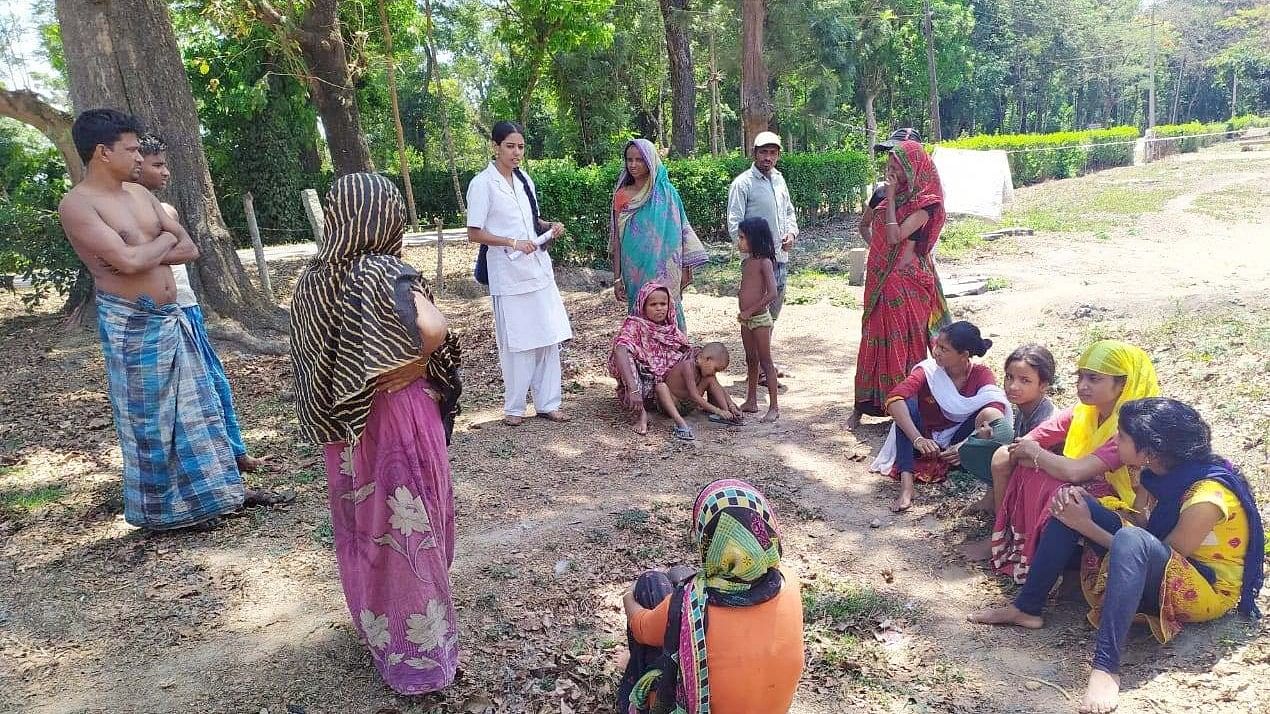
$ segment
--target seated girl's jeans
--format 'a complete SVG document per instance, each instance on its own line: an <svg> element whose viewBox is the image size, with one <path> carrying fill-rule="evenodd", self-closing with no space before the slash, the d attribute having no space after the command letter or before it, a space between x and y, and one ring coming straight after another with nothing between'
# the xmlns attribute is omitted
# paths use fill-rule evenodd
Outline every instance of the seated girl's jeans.
<svg viewBox="0 0 1270 714"><path fill-rule="evenodd" d="M904 431L896 426L896 455L895 466L901 472L913 473L916 454L913 442ZM954 433L950 444L956 444L962 442L972 434L975 428L976 413L960 424ZM920 414L917 398L911 397L904 400L912 420L918 432L924 436L928 435Z"/></svg>
<svg viewBox="0 0 1270 714"><path fill-rule="evenodd" d="M1171 556L1171 549L1144 529L1125 525L1117 514L1103 506L1093 496L1086 496L1092 519L1102 529L1113 535L1107 568L1107 582L1103 600L1093 662L1093 668L1114 674L1119 672L1120 656L1132 621L1137 612L1159 612L1158 595L1165 568ZM1023 613L1038 616L1042 613L1046 599L1066 566L1078 566L1083 536L1056 518L1050 518L1046 523L1034 554L1026 582L1013 603ZM1092 542L1090 546L1101 555L1108 552Z"/></svg>

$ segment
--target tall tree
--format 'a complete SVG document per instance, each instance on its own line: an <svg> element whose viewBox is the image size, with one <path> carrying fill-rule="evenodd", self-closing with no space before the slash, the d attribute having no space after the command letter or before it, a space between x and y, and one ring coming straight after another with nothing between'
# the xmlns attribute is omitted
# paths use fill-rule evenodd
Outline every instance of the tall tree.
<svg viewBox="0 0 1270 714"><path fill-rule="evenodd" d="M743 128L743 145L748 152L754 139L757 134L768 129L773 113L773 105L769 94L767 66L763 55L764 25L766 18L766 4L764 0L742 0L742 63L741 104Z"/></svg>
<svg viewBox="0 0 1270 714"><path fill-rule="evenodd" d="M669 61L672 102L672 135L671 154L678 156L688 156L694 152L696 141L696 89L694 67L688 29L688 0L659 0L665 28L665 38Z"/></svg>
<svg viewBox="0 0 1270 714"><path fill-rule="evenodd" d="M499 17L496 33L508 48L508 61L504 68L503 76L516 103L518 120L523 124L528 123L533 97L549 59L559 52L567 52L588 47L604 47L612 40L613 26L607 19L614 0L571 0L567 2L552 0L504 0L498 5Z"/></svg>
<svg viewBox="0 0 1270 714"><path fill-rule="evenodd" d="M312 0L301 18L282 14L267 0L257 0L257 6L262 20L282 33L284 40L294 41L299 47L309 74L307 78L310 92L321 118L336 175L375 170L363 132L357 96L339 16L337 0Z"/></svg>
<svg viewBox="0 0 1270 714"><path fill-rule="evenodd" d="M249 325L285 329L285 314L273 307L247 277L217 205L202 145L194 100L177 45L166 3L159 0L113 0L107 4L96 0L56 0L56 10L64 43L72 103L77 110L110 106L137 115L166 138L173 177L166 197L175 205L202 255L191 271L192 283L206 309Z"/></svg>

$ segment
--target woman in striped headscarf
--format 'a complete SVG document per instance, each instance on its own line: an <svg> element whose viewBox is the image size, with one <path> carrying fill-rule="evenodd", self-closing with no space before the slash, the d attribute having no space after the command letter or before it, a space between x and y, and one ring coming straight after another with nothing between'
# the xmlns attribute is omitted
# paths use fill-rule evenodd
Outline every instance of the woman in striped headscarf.
<svg viewBox="0 0 1270 714"><path fill-rule="evenodd" d="M380 175L362 173L340 176L327 196L324 243L299 278L292 303L292 357L301 430L305 437L324 446L333 532L341 581L355 627L385 682L400 694L421 694L438 690L452 683L458 665L457 626L448 578L454 545L454 509L447 448L460 394L458 341L433 303L425 280L400 258L405 222L402 199L392 183Z"/></svg>
<svg viewBox="0 0 1270 714"><path fill-rule="evenodd" d="M707 485L694 502L692 535L702 559L701 571L644 573L623 600L629 624L631 659L618 691L617 711L626 714L657 712L697 714L779 714L789 710L803 667L802 611L799 583L792 573L780 567L782 550L778 524L765 497L749 483L726 478Z"/></svg>

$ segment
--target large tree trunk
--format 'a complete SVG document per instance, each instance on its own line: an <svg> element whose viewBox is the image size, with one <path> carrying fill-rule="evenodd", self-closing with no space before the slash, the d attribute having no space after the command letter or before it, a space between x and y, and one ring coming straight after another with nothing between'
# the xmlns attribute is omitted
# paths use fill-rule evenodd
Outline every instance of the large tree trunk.
<svg viewBox="0 0 1270 714"><path fill-rule="evenodd" d="M359 172L372 172L374 168L360 124L360 114L338 15L337 0L313 0L308 11L297 25L289 18L282 15L266 0L258 0L262 18L266 23L279 28L299 45L310 75L308 79L311 96L321 119L336 176Z"/></svg>
<svg viewBox="0 0 1270 714"><path fill-rule="evenodd" d="M876 92L870 90L865 93L865 117L867 142L869 149L870 156L874 156L874 147L877 143L877 125L875 108Z"/></svg>
<svg viewBox="0 0 1270 714"><path fill-rule="evenodd" d="M202 255L190 270L191 283L207 311L254 326L286 329L286 313L273 306L249 280L239 260L217 204L200 138L200 130L194 102L165 1L157 0L56 0L56 10L64 42L72 102L77 110L108 107L132 113L165 138L173 177L165 198L176 207Z"/></svg>
<svg viewBox="0 0 1270 714"><path fill-rule="evenodd" d="M27 90L9 90L0 88L0 115L11 118L34 127L52 142L62 156L72 183L77 183L83 178L84 168L76 150L71 136L72 116L50 105L34 92Z"/></svg>
<svg viewBox="0 0 1270 714"><path fill-rule="evenodd" d="M768 92L768 74L763 54L764 25L766 12L764 0L742 0L743 25L742 32L742 67L741 100L744 150L748 152L756 135L768 129L774 111Z"/></svg>
<svg viewBox="0 0 1270 714"><path fill-rule="evenodd" d="M696 90L691 45L686 28L688 0L659 0L665 28L665 38L668 53L672 94L672 139L671 154L677 156L690 156L695 149L696 137Z"/></svg>

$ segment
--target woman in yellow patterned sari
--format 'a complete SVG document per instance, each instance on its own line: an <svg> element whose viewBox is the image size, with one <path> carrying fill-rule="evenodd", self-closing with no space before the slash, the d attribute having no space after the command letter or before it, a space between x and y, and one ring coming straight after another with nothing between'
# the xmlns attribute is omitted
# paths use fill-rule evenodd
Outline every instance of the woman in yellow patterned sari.
<svg viewBox="0 0 1270 714"><path fill-rule="evenodd" d="M1089 621L1098 627L1090 681L1078 711L1102 714L1114 710L1118 701L1120 657L1132 622L1145 621L1160 642L1167 642L1179 632L1183 623L1213 620L1236 608L1247 616L1260 616L1255 602L1263 580L1264 532L1255 500L1245 479L1231 463L1213 454L1209 427L1194 409L1173 399L1151 398L1128 402L1121 407L1117 445L1123 464L1140 469L1143 494L1136 501L1138 526L1130 524L1078 487L1068 485L1055 496L1050 507L1053 518L1041 538L1027 582L1011 606L972 615L972 621L1040 628L1044 601L1066 565L1085 543L1081 580L1090 608Z"/></svg>

